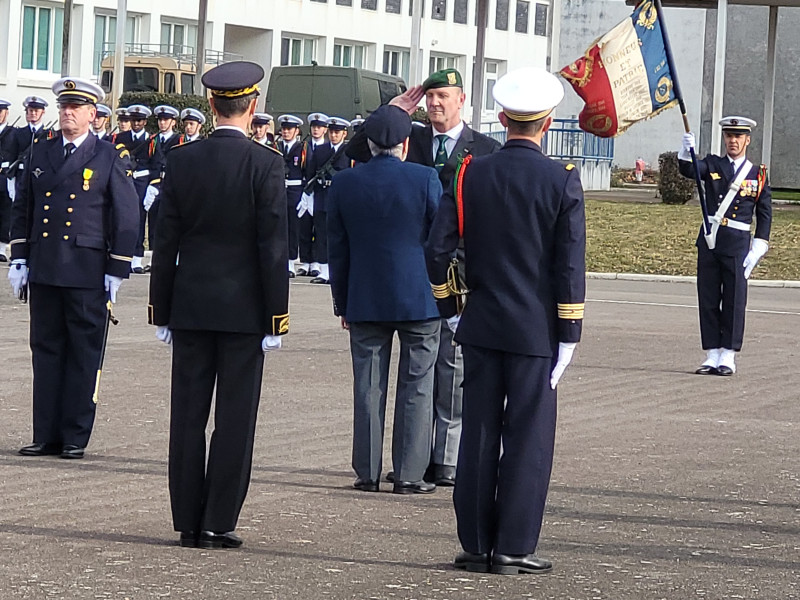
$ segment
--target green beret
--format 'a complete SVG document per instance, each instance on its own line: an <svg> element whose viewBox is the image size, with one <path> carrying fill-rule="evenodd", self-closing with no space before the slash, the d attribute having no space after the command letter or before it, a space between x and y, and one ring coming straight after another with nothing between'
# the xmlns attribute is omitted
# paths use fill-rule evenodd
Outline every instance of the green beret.
<svg viewBox="0 0 800 600"><path fill-rule="evenodd" d="M423 91L427 92L430 89L446 87L456 87L463 88L462 78L459 72L455 69L443 69L432 74L422 83Z"/></svg>

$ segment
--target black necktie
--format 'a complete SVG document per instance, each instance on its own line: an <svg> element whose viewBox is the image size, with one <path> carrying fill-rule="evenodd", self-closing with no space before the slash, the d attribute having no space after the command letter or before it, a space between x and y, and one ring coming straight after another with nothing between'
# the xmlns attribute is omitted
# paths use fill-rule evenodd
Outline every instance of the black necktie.
<svg viewBox="0 0 800 600"><path fill-rule="evenodd" d="M72 154L76 148L75 144L70 142L64 145L64 158L65 160L69 158Z"/></svg>

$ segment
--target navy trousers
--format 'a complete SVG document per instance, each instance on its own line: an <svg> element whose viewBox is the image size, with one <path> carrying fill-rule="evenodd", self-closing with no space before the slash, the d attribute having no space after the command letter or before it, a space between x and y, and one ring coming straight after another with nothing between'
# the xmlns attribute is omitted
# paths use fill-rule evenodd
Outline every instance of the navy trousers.
<svg viewBox="0 0 800 600"><path fill-rule="evenodd" d="M458 458L454 500L459 540L464 550L473 553L496 553L518 555L533 553L537 547L551 473L556 421L556 391L550 388L549 382L553 359L513 354L470 345L462 345L464 364L462 435Z"/></svg>
<svg viewBox="0 0 800 600"><path fill-rule="evenodd" d="M736 256L727 256L708 249L703 241L698 246L697 279L698 303L702 346L704 350L723 348L741 350L743 342L747 296L747 282L744 276L743 263L746 253Z"/></svg>
<svg viewBox="0 0 800 600"><path fill-rule="evenodd" d="M93 427L96 406L93 401L107 315L105 289L67 288L30 283L30 341L33 363L33 442L86 447Z"/></svg>
<svg viewBox="0 0 800 600"><path fill-rule="evenodd" d="M288 258L293 261L298 258L299 238L299 223L300 219L297 216L297 205L300 200L303 190L302 186L292 186L286 188L287 204L288 239L289 249Z"/></svg>

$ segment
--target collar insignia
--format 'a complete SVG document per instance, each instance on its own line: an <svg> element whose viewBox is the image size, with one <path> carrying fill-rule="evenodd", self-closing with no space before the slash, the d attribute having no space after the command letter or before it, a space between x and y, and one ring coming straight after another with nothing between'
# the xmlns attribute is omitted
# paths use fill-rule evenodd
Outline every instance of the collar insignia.
<svg viewBox="0 0 800 600"><path fill-rule="evenodd" d="M38 180L39 176L45 172L43 171L37 167L32 173Z"/></svg>

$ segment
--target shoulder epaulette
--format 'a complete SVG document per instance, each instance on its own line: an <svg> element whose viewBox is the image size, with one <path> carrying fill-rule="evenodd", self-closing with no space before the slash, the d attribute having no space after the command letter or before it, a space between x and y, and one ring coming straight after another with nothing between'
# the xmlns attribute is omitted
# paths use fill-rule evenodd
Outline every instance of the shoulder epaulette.
<svg viewBox="0 0 800 600"><path fill-rule="evenodd" d="M570 163L565 166L565 168L568 172L569 171L573 170L575 167L575 165L571 163Z"/></svg>
<svg viewBox="0 0 800 600"><path fill-rule="evenodd" d="M122 149L126 147L125 144L121 143L117 144L116 144L115 148L118 150Z"/></svg>
<svg viewBox="0 0 800 600"><path fill-rule="evenodd" d="M260 146L269 150L275 153L279 156L283 157L283 154L278 149L271 146L262 144L254 140L252 140L256 145Z"/></svg>

